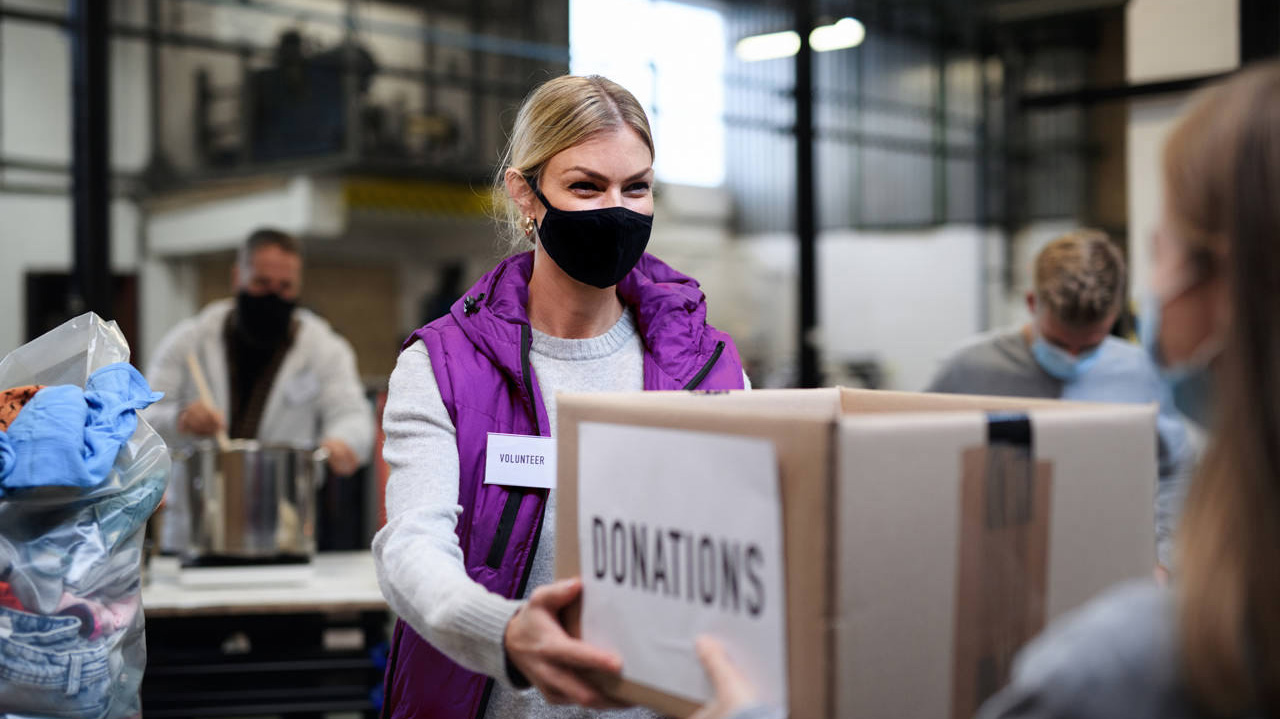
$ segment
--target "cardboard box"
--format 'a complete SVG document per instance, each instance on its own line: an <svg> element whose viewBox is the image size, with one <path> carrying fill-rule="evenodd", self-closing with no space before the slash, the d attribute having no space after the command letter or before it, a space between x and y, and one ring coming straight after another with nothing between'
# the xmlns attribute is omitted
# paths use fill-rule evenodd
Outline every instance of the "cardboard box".
<svg viewBox="0 0 1280 719"><path fill-rule="evenodd" d="M785 562L787 671L791 717L967 717L1006 680L1012 655L1049 622L1115 582L1149 575L1155 565L1153 503L1156 475L1155 407L1078 404L1041 400L825 389L707 393L650 393L559 396L556 575L580 576L578 483L611 481L611 476L579 477L579 426L585 422L667 428L762 438L773 442L778 462ZM696 703L625 679L601 682L614 697L676 716L688 716ZM570 630L579 631L575 615L569 616ZM706 512L725 511L726 505L705 507Z"/></svg>

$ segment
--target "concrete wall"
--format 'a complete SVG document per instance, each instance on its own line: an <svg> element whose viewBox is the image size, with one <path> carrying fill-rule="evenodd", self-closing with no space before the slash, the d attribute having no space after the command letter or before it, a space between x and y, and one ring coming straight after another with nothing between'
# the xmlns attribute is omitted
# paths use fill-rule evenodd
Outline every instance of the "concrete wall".
<svg viewBox="0 0 1280 719"><path fill-rule="evenodd" d="M0 257L5 258L0 264L0 325L0 356L26 342L25 276L28 271L69 272L72 264L72 207L68 197L0 192ZM133 202L115 201L111 207L112 234L114 238L111 262L113 272L127 273L137 270L138 211Z"/></svg>
<svg viewBox="0 0 1280 719"><path fill-rule="evenodd" d="M971 226L947 226L918 232L826 232L819 237L818 260L820 346L829 384L849 379L841 376L847 362L876 361L885 369L887 388L920 390L935 371L938 359L949 349L982 329L987 321L983 307L983 247L992 237ZM752 320L747 332L737 336L746 354L756 357L754 382L761 386L780 386L794 380L796 309L796 244L791 236L759 236L737 239L735 249L745 270L739 279L741 299L730 292L729 299L743 304ZM709 293L715 304L725 300Z"/></svg>
<svg viewBox="0 0 1280 719"><path fill-rule="evenodd" d="M1209 75L1232 70L1239 66L1239 0L1130 0L1126 10L1126 79L1130 84ZM1158 222L1162 195L1160 161L1164 140L1189 98L1185 93L1134 100L1130 103L1128 129L1128 224L1131 243L1131 286L1135 293L1141 293L1147 285L1150 262L1150 238Z"/></svg>
<svg viewBox="0 0 1280 719"><path fill-rule="evenodd" d="M72 156L70 46L66 33L54 26L6 19L0 26L0 156L7 160L48 164L56 167L69 165ZM25 342L25 274L29 271L70 272L72 248L72 206L66 193L71 179L60 169L50 172L4 168L0 173L0 287L0 354ZM115 39L111 44L111 161L115 173L138 173L147 164L149 128L146 122L147 83L138 81L146 72L146 48L140 41ZM117 272L136 272L139 255L139 211L130 199L116 196L111 205L112 269ZM4 0L0 7L66 14L66 0ZM143 7L141 0L120 0L112 5L117 17L126 17Z"/></svg>

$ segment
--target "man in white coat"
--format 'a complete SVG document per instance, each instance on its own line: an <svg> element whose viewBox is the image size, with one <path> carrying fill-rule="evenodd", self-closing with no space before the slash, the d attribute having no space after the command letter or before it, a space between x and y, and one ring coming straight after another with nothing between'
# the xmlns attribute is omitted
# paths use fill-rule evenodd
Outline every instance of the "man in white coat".
<svg viewBox="0 0 1280 719"><path fill-rule="evenodd" d="M257 439L265 444L324 446L329 452L329 467L334 476L350 475L370 458L374 433L373 411L363 392L352 346L318 315L296 306L302 283L301 242L289 234L262 228L251 235L240 250L231 275L236 298L212 302L195 317L181 322L163 338L148 368L147 377L152 387L166 396L142 414L174 449L226 429L231 438ZM188 529L187 504L182 478L177 475L169 490L162 544L168 550L182 550ZM188 354L194 354L206 376L214 406L202 401L188 365Z"/></svg>

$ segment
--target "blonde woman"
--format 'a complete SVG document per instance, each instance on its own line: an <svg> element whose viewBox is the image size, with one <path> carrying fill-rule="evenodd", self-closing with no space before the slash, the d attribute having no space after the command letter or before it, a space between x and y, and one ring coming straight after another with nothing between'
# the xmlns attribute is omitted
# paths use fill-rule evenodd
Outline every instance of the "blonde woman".
<svg viewBox="0 0 1280 719"><path fill-rule="evenodd" d="M620 672L619 658L568 637L558 620L559 611L579 596L577 580L552 582L556 491L484 483L488 433L551 437L556 425L556 392L744 388L742 365L731 338L706 324L706 304L697 283L644 252L653 220L653 141L645 112L629 92L605 78L564 76L535 89L522 105L495 185L509 198L515 248L525 250L498 264L454 305L448 315L418 330L406 344L392 376L384 419L385 457L392 470L387 489L387 524L373 543L381 589L398 616L385 687L385 717L479 718L591 716L591 710L553 706L571 703L600 710L609 704L583 677L587 671Z"/></svg>

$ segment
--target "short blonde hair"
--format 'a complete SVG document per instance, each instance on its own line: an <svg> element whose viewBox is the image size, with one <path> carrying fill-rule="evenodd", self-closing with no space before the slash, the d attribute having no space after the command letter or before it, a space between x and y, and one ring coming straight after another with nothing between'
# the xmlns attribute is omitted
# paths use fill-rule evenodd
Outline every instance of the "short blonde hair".
<svg viewBox="0 0 1280 719"><path fill-rule="evenodd" d="M531 244L521 228L522 213L505 191L505 174L508 168L515 169L523 176L537 182L548 161L560 152L583 142L596 135L627 126L643 140L653 156L654 148L651 130L644 109L631 93L613 81L597 75L585 76L564 75L550 80L538 87L526 98L518 112L507 149L497 169L494 185L495 205L501 233L508 243L510 253L528 249Z"/></svg>
<svg viewBox="0 0 1280 719"><path fill-rule="evenodd" d="M1119 249L1103 231L1082 229L1058 237L1040 251L1034 264L1034 289L1038 302L1060 321L1070 325L1092 325L1106 320L1121 308L1125 300L1126 272L1125 261Z"/></svg>

